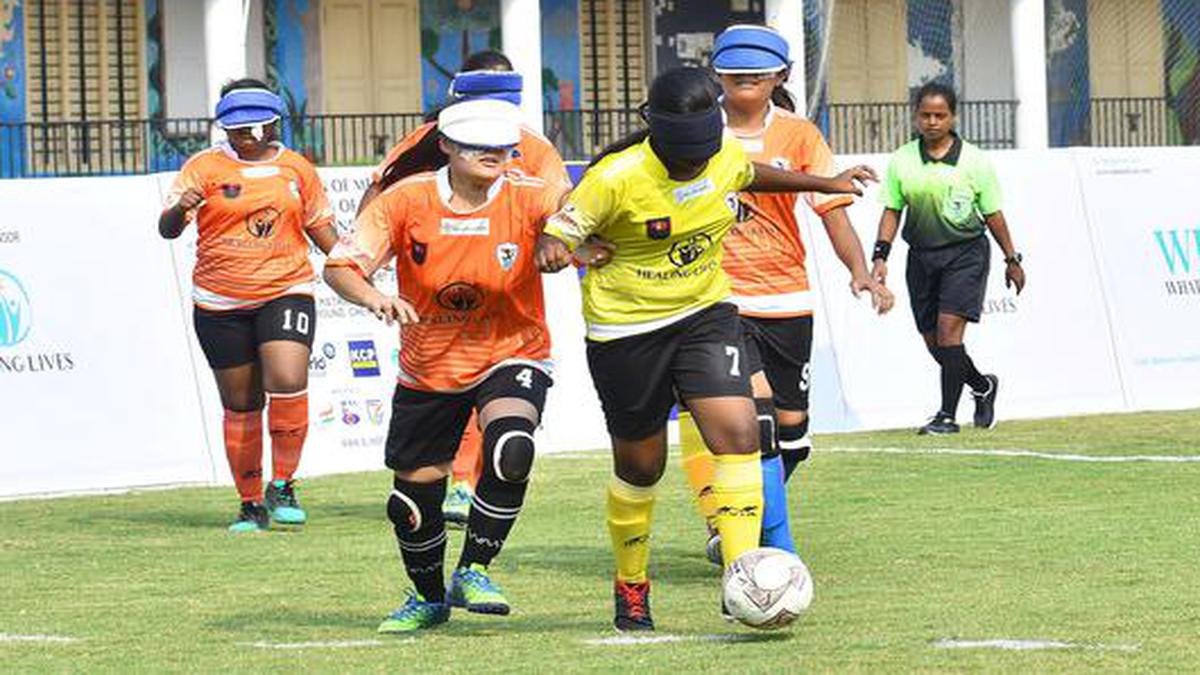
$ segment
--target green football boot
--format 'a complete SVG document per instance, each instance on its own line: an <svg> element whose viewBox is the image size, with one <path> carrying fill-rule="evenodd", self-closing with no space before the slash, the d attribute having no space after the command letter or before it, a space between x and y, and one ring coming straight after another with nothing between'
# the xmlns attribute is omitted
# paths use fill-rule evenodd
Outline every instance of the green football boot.
<svg viewBox="0 0 1200 675"><path fill-rule="evenodd" d="M491 580L487 573L487 568L476 563L466 568L459 568L454 571L451 578L451 584L447 599L451 606L465 608L470 612L499 615L506 615L510 613L510 606L500 587Z"/></svg>
<svg viewBox="0 0 1200 675"><path fill-rule="evenodd" d="M387 616L377 629L379 633L390 634L406 633L434 627L448 621L451 613L450 606L444 602L427 602L413 590L408 590L406 602Z"/></svg>

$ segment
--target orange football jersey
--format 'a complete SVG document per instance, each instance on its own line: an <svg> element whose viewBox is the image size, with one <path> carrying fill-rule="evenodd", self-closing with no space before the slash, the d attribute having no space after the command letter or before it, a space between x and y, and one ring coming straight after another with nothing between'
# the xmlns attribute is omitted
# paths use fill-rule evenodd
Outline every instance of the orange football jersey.
<svg viewBox="0 0 1200 675"><path fill-rule="evenodd" d="M205 194L205 201L186 215L188 222L195 220L198 228L197 259L193 274L195 303L207 309L220 310L253 307L290 293L312 293L313 271L309 261L309 244L304 231L332 224L335 218L314 166L302 156L281 146L275 158L254 162L242 161L228 144L219 144L190 157L176 177L166 197L166 207L172 207L186 189L195 188Z"/></svg>
<svg viewBox="0 0 1200 675"><path fill-rule="evenodd" d="M746 207L744 216L725 239L724 269L730 278L734 302L743 315L770 317L801 316L812 312L813 302L806 270L806 251L795 212L798 195L794 193L759 193L744 192L739 195ZM795 113L772 106L764 130L754 135L738 135L748 156L753 160L785 169L824 176L836 175L833 154L815 125ZM850 196L804 193L805 200L819 216L834 208L852 203Z"/></svg>
<svg viewBox="0 0 1200 675"><path fill-rule="evenodd" d="M399 295L413 305L421 320L402 329L399 381L414 389L448 392L465 390L480 382L499 366L522 364L550 372L550 334L546 323L541 276L533 262L534 247L546 221L557 209L560 195L543 181L511 170L493 184L486 204L468 213L449 208L451 191L446 168L405 178L388 188L359 215L353 235L340 241L326 265L352 265L367 277L395 257Z"/></svg>
<svg viewBox="0 0 1200 675"><path fill-rule="evenodd" d="M512 161L511 166L529 176L540 178L553 188L560 188L560 194L570 189L571 183L565 164L550 141L529 127L521 125L521 139L517 146L517 155ZM436 131L436 122L428 122L417 128L392 147L385 158L372 172L372 182L378 183L389 165L405 151L412 147L431 130Z"/></svg>

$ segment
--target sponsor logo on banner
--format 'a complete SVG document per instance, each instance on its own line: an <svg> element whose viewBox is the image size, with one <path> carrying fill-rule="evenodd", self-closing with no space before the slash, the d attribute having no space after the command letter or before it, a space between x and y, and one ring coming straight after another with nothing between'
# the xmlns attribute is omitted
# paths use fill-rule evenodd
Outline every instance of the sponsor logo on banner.
<svg viewBox="0 0 1200 675"><path fill-rule="evenodd" d="M383 401L379 399L366 399L365 405L368 418L373 425L380 426L384 423L384 410Z"/></svg>
<svg viewBox="0 0 1200 675"><path fill-rule="evenodd" d="M341 413L343 425L351 426L357 425L361 420L361 415L359 403L353 400L343 400L341 403Z"/></svg>
<svg viewBox="0 0 1200 675"><path fill-rule="evenodd" d="M1158 250L1162 257L1167 276L1162 280L1167 296L1200 296L1200 228L1186 229L1155 230L1153 234Z"/></svg>
<svg viewBox="0 0 1200 675"><path fill-rule="evenodd" d="M677 204L682 204L710 193L715 190L715 186L713 182L709 177L702 180L679 188L674 190L674 197Z"/></svg>
<svg viewBox="0 0 1200 675"><path fill-rule="evenodd" d="M20 243L20 232L17 230L0 230L0 245L7 244L16 244Z"/></svg>
<svg viewBox="0 0 1200 675"><path fill-rule="evenodd" d="M349 356L352 370L354 377L376 377L380 375L380 366L374 340L353 340L348 342Z"/></svg>
<svg viewBox="0 0 1200 675"><path fill-rule="evenodd" d="M336 420L336 413L334 404L330 403L320 409L318 413L318 422L321 427L327 427L333 424Z"/></svg>
<svg viewBox="0 0 1200 675"><path fill-rule="evenodd" d="M519 245L511 242L506 242L498 245L496 249L496 256L499 263L504 271L510 271L513 267L519 255Z"/></svg>
<svg viewBox="0 0 1200 675"><path fill-rule="evenodd" d="M399 368L400 364L400 348L393 348L391 356L391 361L394 368Z"/></svg>
<svg viewBox="0 0 1200 675"><path fill-rule="evenodd" d="M51 372L65 372L74 370L75 364L72 354L65 351L43 352L22 352L15 349L29 337L33 326L33 303L30 294L19 278L13 273L0 269L0 374L33 374Z"/></svg>
<svg viewBox="0 0 1200 675"><path fill-rule="evenodd" d="M322 377L325 375L330 363L336 355L336 351L332 343L326 342L319 351L315 351L310 355L309 364L310 374L317 377Z"/></svg>
<svg viewBox="0 0 1200 675"><path fill-rule="evenodd" d="M445 236L487 236L490 231L490 222L488 218L461 219L441 218L440 233Z"/></svg>
<svg viewBox="0 0 1200 675"><path fill-rule="evenodd" d="M983 315L995 315L1014 314L1018 312L1017 298L1014 296L1007 296L998 298L986 298L982 311Z"/></svg>

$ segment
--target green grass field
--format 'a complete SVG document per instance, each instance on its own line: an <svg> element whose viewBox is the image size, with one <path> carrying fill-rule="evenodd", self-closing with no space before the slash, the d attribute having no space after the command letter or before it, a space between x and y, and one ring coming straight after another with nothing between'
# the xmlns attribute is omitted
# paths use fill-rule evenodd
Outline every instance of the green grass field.
<svg viewBox="0 0 1200 675"><path fill-rule="evenodd" d="M604 452L542 457L523 517L493 570L515 606L512 617L494 618L456 613L450 624L413 638L376 636L377 621L398 602L405 582L382 503L391 483L385 472L310 479L300 492L313 520L304 531L232 537L223 530L235 509L232 487L0 503L0 671L318 671L461 672L672 670L679 672L929 671L1200 670L1200 463L1063 461L1033 457L853 452L849 449L1004 449L1097 456L1200 456L1200 411L1006 423L993 432L967 431L955 438L917 438L910 431L819 437L817 453L793 488L793 527L817 584L814 606L789 633L761 633L726 624L718 616L718 573L703 557L704 534L674 461L661 489L655 524L653 605L659 633L679 640L650 644L595 643L612 636L610 558L601 505L610 465ZM943 640L1059 640L1070 647L1021 651L938 647ZM62 636L76 641L14 641L29 635Z"/></svg>

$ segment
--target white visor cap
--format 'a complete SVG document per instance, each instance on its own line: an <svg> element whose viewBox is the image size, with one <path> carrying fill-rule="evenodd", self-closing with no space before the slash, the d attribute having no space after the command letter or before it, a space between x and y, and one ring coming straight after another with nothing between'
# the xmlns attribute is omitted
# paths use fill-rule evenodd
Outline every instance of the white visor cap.
<svg viewBox="0 0 1200 675"><path fill-rule="evenodd" d="M471 99L456 102L446 107L439 113L437 124L439 132L454 142L465 145L485 147L509 147L517 145L520 140L520 115L519 108L508 101L493 99Z"/></svg>

